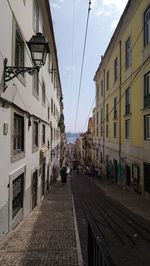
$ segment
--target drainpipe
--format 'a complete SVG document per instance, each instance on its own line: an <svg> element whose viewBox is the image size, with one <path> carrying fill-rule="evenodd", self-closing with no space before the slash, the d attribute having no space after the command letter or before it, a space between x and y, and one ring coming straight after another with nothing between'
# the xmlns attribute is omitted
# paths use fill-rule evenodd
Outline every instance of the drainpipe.
<svg viewBox="0 0 150 266"><path fill-rule="evenodd" d="M120 73L119 88L119 126L118 124L119 128L119 162L121 159L121 94L122 78L121 70L122 64L121 49L121 41L120 39L119 45L120 61Z"/></svg>

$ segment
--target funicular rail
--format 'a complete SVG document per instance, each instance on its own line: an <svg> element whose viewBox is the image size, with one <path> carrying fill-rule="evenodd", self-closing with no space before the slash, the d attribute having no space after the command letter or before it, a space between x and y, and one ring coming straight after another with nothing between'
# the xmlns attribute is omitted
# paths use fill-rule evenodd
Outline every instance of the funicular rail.
<svg viewBox="0 0 150 266"><path fill-rule="evenodd" d="M150 230L149 223L142 218L133 213L114 200L110 200L105 194L88 179L81 176L74 182L73 180L73 191L77 204L81 207L88 225L88 266L100 266L117 265L121 266L128 265L146 265L144 266L150 265L150 256L149 252L150 244Z"/></svg>

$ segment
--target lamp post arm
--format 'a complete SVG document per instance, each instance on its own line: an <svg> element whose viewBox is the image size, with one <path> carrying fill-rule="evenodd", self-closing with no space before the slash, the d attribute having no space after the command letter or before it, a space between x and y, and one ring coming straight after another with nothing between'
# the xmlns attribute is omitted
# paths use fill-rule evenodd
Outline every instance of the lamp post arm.
<svg viewBox="0 0 150 266"><path fill-rule="evenodd" d="M7 87L6 82L7 82L18 76L18 75L26 72L31 75L33 75L36 71L39 72L39 68L38 66L30 67L19 67L7 66L7 61L8 61L6 57L4 60L4 91L5 91Z"/></svg>

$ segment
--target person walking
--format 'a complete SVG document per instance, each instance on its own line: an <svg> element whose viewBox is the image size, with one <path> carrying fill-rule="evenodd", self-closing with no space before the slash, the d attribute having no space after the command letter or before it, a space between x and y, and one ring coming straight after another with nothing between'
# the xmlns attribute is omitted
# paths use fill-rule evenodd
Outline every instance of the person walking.
<svg viewBox="0 0 150 266"><path fill-rule="evenodd" d="M61 181L63 184L67 182L67 167L65 166L64 165L61 169L60 173L61 177Z"/></svg>

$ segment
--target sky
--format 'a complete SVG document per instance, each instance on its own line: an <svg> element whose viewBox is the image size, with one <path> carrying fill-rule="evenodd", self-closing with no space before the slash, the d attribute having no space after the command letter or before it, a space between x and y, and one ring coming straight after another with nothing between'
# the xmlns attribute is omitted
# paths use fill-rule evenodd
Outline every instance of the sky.
<svg viewBox="0 0 150 266"><path fill-rule="evenodd" d="M101 56L104 54L122 13L128 1L129 0L91 0L91 9L89 17L88 27L82 75L81 77L81 69L85 36L87 17L89 4L89 0L49 0L50 2L53 23L58 60L61 83L63 95L64 113L66 132L85 132L87 129L88 118L92 115L92 111L95 104L94 102L95 96L95 85L93 78L101 60ZM78 109L77 108L79 89L80 87L80 95ZM80 84L80 78L82 77L81 82L81 87Z"/></svg>

